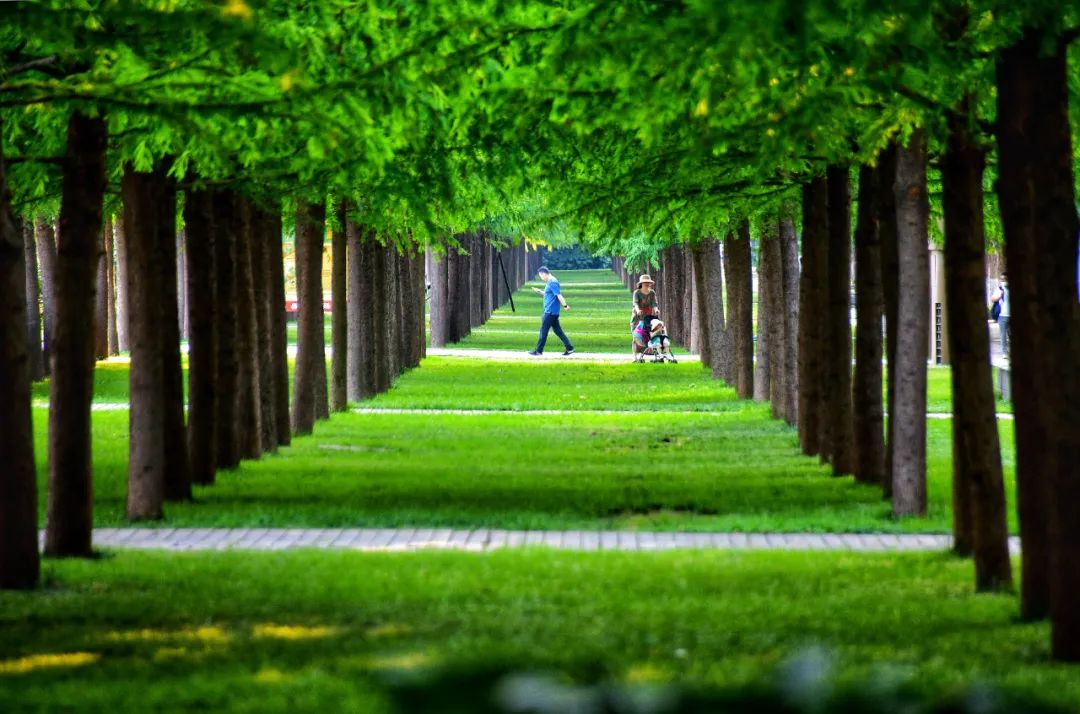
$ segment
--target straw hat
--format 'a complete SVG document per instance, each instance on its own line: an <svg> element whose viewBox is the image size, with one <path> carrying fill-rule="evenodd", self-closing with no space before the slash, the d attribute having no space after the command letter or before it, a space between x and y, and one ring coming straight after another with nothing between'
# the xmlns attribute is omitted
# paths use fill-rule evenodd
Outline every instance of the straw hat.
<svg viewBox="0 0 1080 714"><path fill-rule="evenodd" d="M637 289L641 287L643 283L648 283L654 286L655 282L648 274L644 274L639 277L639 280L637 284Z"/></svg>

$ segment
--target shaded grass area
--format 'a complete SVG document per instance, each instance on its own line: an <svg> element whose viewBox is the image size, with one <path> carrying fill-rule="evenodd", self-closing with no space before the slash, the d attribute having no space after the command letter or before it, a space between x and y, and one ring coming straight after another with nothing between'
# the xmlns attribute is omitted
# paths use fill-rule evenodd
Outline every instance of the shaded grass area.
<svg viewBox="0 0 1080 714"><path fill-rule="evenodd" d="M871 680L886 688L899 681L935 696L985 682L1026 701L1080 708L1080 682L1073 667L1049 663L1046 624L1017 624L1014 597L971 594L971 564L941 555L905 555L696 552L654 553L565 553L539 549L478 555L454 553L372 554L333 552L177 554L123 553L98 562L64 561L47 564L45 593L0 593L0 711L76 710L129 712L157 710L262 711L386 711L386 689L389 683L456 670L509 669L556 672L575 682L675 683L699 689L725 688L769 681L783 660L814 646L824 650L838 682Z"/></svg>
<svg viewBox="0 0 1080 714"><path fill-rule="evenodd" d="M313 436L296 439L290 448L219 475L216 486L196 488L196 503L168 504L162 526L276 526L497 527L523 529L579 528L661 530L948 532L950 526L951 436L947 420L929 423L929 517L894 521L877 488L834 477L814 459L799 455L796 436L788 426L770 419L765 406L733 403L739 409L677 416L571 414L555 416L343 414L317 425ZM123 526L127 467L127 414L123 412L95 412L95 523ZM1014 493L1010 424L1001 424L1009 494ZM34 410L38 449L45 444L45 410ZM46 465L39 459L41 511L44 515Z"/></svg>

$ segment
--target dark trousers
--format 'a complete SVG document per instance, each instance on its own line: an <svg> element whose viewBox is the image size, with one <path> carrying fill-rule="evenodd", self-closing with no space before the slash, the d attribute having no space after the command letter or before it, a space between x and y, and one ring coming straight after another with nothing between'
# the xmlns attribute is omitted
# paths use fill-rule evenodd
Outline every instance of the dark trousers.
<svg viewBox="0 0 1080 714"><path fill-rule="evenodd" d="M535 349L536 352L543 352L548 337L549 331L554 330L555 334L563 343L567 350L572 349L572 345L560 326L559 319L559 315L555 314L544 313L539 334L539 340Z"/></svg>

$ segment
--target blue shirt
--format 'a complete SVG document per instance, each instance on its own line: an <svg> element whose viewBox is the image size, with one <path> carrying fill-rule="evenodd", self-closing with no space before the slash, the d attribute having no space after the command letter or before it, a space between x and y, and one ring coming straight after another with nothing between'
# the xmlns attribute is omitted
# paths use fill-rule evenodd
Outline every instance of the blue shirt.
<svg viewBox="0 0 1080 714"><path fill-rule="evenodd" d="M553 277L547 283L544 292L544 314L560 315L560 304L558 298L561 292L559 281Z"/></svg>

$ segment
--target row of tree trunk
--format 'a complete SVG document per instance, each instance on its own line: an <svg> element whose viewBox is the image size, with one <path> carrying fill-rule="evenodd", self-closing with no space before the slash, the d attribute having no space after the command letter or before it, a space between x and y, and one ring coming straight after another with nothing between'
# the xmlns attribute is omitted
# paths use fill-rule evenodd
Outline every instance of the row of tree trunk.
<svg viewBox="0 0 1080 714"><path fill-rule="evenodd" d="M511 294L531 279L540 266L540 252L528 250L524 240L509 246L495 241L486 231L455 236L455 245L442 252L428 248L425 260L430 289L429 309L431 347L439 348L457 342L470 334L472 329L481 325L489 319L494 310L511 299Z"/></svg>

